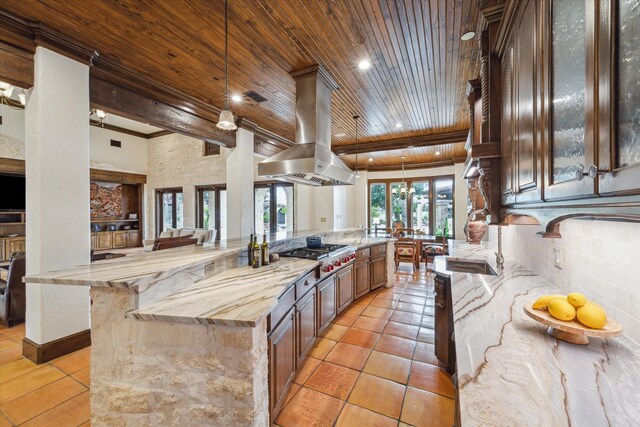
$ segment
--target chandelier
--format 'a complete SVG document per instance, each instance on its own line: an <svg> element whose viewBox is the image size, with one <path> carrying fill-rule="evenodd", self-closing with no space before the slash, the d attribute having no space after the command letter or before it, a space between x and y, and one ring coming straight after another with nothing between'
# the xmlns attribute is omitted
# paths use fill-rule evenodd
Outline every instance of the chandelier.
<svg viewBox="0 0 640 427"><path fill-rule="evenodd" d="M233 115L229 108L228 71L228 1L225 0L225 102L224 107L220 114L219 121L216 126L221 129L226 130L237 130Z"/></svg>
<svg viewBox="0 0 640 427"><path fill-rule="evenodd" d="M403 160L402 165L402 181L400 185L399 191L395 188L392 189L392 196L398 198L403 201L407 199L407 193L412 196L415 192L415 190L412 186L409 190L407 187L404 176L404 164L405 156L401 156L401 160Z"/></svg>
<svg viewBox="0 0 640 427"><path fill-rule="evenodd" d="M11 99L14 93L15 87L8 83L0 81L0 103L8 106L14 109L24 109L26 104L26 95L24 90L20 89L21 93L18 93L18 100Z"/></svg>

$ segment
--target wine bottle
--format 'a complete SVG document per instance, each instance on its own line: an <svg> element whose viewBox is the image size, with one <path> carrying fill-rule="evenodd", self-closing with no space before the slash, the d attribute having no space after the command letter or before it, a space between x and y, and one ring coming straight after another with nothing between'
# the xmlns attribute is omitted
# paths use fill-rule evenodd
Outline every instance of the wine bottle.
<svg viewBox="0 0 640 427"><path fill-rule="evenodd" d="M263 242L261 246L261 257L262 265L269 265L269 247L266 239L266 235L263 235Z"/></svg>
<svg viewBox="0 0 640 427"><path fill-rule="evenodd" d="M250 236L250 238L249 243L247 248L248 260L248 266L253 266L253 232Z"/></svg>
<svg viewBox="0 0 640 427"><path fill-rule="evenodd" d="M260 246L257 241L257 236L253 237L252 259L253 264L252 265L253 268L260 268L261 266L261 250Z"/></svg>

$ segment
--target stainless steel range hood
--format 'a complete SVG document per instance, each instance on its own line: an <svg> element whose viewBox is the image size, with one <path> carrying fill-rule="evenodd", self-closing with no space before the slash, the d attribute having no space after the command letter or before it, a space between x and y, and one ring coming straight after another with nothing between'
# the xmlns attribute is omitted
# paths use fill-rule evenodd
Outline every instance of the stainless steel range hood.
<svg viewBox="0 0 640 427"><path fill-rule="evenodd" d="M331 92L338 87L328 74L320 66L317 65L293 72L290 74L296 81L296 144L289 148L259 163L258 168L259 175L278 180L316 186L345 185L353 185L356 180L355 174L331 150Z"/></svg>

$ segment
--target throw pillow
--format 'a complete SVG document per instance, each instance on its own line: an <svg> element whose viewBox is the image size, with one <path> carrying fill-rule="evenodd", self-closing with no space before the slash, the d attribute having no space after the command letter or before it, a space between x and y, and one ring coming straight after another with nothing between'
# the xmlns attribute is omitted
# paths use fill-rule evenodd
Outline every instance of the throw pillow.
<svg viewBox="0 0 640 427"><path fill-rule="evenodd" d="M168 230L160 233L159 238L167 238L172 237L172 231Z"/></svg>
<svg viewBox="0 0 640 427"><path fill-rule="evenodd" d="M195 230L193 230L181 229L179 232L179 237L188 236L190 236L194 234Z"/></svg>
<svg viewBox="0 0 640 427"><path fill-rule="evenodd" d="M202 242L207 234L209 232L205 231L197 231L193 233L193 237L198 239L197 242L198 244Z"/></svg>

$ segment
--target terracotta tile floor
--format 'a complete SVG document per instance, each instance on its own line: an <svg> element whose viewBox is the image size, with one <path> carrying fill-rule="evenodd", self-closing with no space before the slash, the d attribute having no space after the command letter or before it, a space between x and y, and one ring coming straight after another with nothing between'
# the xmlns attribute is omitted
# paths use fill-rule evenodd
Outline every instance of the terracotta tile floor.
<svg viewBox="0 0 640 427"><path fill-rule="evenodd" d="M90 426L89 380L90 347L59 358L45 364L37 365L22 356L22 340L24 336L24 324L8 328L0 325L0 427L11 426Z"/></svg>
<svg viewBox="0 0 640 427"><path fill-rule="evenodd" d="M301 426L445 426L453 426L454 410L454 389L449 376L439 364L434 354L434 322L433 275L423 269L414 273L409 265L401 264L396 276L396 287L372 293L356 301L339 316L318 340L295 379L286 404L276 419L276 425L284 427Z"/></svg>
<svg viewBox="0 0 640 427"><path fill-rule="evenodd" d="M407 425L452 426L454 411L453 388L449 376L438 365L433 346L433 277L423 269L414 274L408 265L401 265L396 277L396 286L370 294L356 301L323 333L324 337L318 340L296 377L287 398L288 402L276 419L276 424L283 427L296 426L387 426ZM38 366L22 357L23 324L8 329L0 326L0 426L89 426L90 409L89 396L89 377L90 347Z"/></svg>

